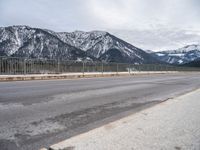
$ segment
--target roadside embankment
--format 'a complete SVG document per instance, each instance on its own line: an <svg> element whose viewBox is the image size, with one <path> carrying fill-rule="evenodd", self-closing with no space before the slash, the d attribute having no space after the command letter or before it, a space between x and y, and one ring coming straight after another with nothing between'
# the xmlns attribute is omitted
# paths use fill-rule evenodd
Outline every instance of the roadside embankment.
<svg viewBox="0 0 200 150"><path fill-rule="evenodd" d="M153 72L149 71L151 72L130 72L132 73L126 72L117 72L119 73L113 72L106 72L102 73L98 72L82 73L73 73L55 74L36 74L18 75L0 75L0 81L16 81L33 80L43 80L60 79L68 79L85 78L100 77L104 77L121 76L136 75L140 75L157 74L162 74L173 73L177 73L177 71L151 71Z"/></svg>

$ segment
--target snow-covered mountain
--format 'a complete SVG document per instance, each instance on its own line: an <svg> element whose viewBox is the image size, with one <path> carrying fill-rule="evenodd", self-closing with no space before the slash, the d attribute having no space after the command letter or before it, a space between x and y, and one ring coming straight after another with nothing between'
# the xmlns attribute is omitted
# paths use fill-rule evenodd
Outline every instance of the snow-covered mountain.
<svg viewBox="0 0 200 150"><path fill-rule="evenodd" d="M158 61L142 50L126 42L107 32L101 31L94 31L88 32L78 31L74 31L76 32L68 33L57 33L57 36L63 41L86 52L90 55L100 60L102 60L110 62L124 62L129 63L127 62L136 63L157 63Z"/></svg>
<svg viewBox="0 0 200 150"><path fill-rule="evenodd" d="M158 63L158 61L149 54L138 48L114 36L107 32L101 31L95 31L89 32L77 31L69 33L67 32L56 32L49 30L43 29L33 28L26 26L9 26L11 27L0 28L0 56L9 56L26 57L37 58L60 59L73 60L71 59L78 60L85 59L94 60L120 62L126 62L142 64L143 63Z"/></svg>
<svg viewBox="0 0 200 150"><path fill-rule="evenodd" d="M23 57L38 58L53 59L57 59L57 58L70 60L85 59L91 59L85 52L64 42L57 37L52 34L51 34L46 30L44 30L36 28L31 28L27 26L12 26L10 27L0 28L0 56L10 56Z"/></svg>
<svg viewBox="0 0 200 150"><path fill-rule="evenodd" d="M153 56L161 61L166 62L172 64L183 64L188 63L197 59L200 58L200 45L188 45L182 48L176 49L178 50L162 51L154 53L152 53Z"/></svg>

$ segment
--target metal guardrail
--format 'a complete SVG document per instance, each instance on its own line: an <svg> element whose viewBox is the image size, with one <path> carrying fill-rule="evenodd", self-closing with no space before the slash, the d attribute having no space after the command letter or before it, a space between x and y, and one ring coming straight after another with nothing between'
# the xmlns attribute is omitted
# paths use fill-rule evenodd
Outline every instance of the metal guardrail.
<svg viewBox="0 0 200 150"><path fill-rule="evenodd" d="M84 73L89 72L102 72L100 73L109 72L127 72L132 73L130 72L151 71L200 71L200 69L198 68L184 67L179 67L167 65L153 64L142 64L138 65L134 64L118 63L94 62L90 61L66 61L62 60L62 61L58 60L38 59L21 58L13 57L0 57L0 74L3 75L24 74L50 74L71 73L80 72Z"/></svg>

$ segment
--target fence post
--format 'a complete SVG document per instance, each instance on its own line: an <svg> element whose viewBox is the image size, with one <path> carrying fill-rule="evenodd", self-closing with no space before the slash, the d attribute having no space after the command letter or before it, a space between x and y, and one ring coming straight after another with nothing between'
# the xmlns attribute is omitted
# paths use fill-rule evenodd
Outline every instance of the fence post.
<svg viewBox="0 0 200 150"><path fill-rule="evenodd" d="M129 66L128 65L129 70L128 68L129 74L130 76L130 71L131 67L130 69L130 64L128 64Z"/></svg>
<svg viewBox="0 0 200 150"><path fill-rule="evenodd" d="M119 68L118 67L118 62L117 65L117 76L118 74L119 69L118 71Z"/></svg>
<svg viewBox="0 0 200 150"><path fill-rule="evenodd" d="M57 65L58 69L58 75L60 72L60 60L58 58L58 67Z"/></svg>
<svg viewBox="0 0 200 150"><path fill-rule="evenodd" d="M101 68L102 74L103 76L104 69L103 62L101 62Z"/></svg>
<svg viewBox="0 0 200 150"><path fill-rule="evenodd" d="M24 59L23 67L24 71L24 75L26 75L26 59Z"/></svg>
<svg viewBox="0 0 200 150"><path fill-rule="evenodd" d="M141 71L140 66L142 64L138 64L138 72L140 72Z"/></svg>
<svg viewBox="0 0 200 150"><path fill-rule="evenodd" d="M84 77L85 67L85 63L86 62L82 61L82 71Z"/></svg>
<svg viewBox="0 0 200 150"><path fill-rule="evenodd" d="M12 59L10 59L9 62L10 70L10 74L13 74L13 70L12 67L13 69Z"/></svg>
<svg viewBox="0 0 200 150"><path fill-rule="evenodd" d="M0 74L4 73L3 72L2 59L0 56Z"/></svg>

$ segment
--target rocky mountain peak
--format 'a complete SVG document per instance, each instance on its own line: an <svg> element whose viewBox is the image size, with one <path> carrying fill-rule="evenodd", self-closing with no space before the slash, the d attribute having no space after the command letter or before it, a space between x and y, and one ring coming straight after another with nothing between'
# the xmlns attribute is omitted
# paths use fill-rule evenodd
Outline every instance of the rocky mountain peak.
<svg viewBox="0 0 200 150"><path fill-rule="evenodd" d="M23 26L13 26L1 28L0 33L0 56L8 56L27 57L45 59L54 59L77 60L88 58L92 60L121 62L142 64L143 63L158 63L158 61L149 54L138 48L126 42L107 32L103 31L96 31L86 32L82 31L66 32L55 32L47 29L33 28L27 26Z"/></svg>

